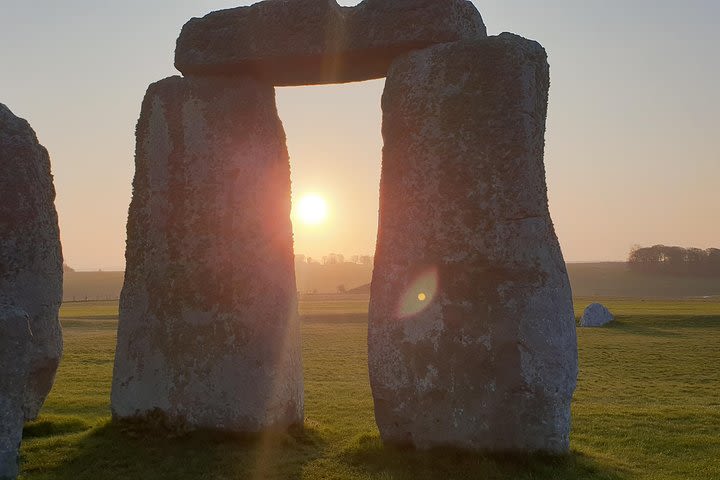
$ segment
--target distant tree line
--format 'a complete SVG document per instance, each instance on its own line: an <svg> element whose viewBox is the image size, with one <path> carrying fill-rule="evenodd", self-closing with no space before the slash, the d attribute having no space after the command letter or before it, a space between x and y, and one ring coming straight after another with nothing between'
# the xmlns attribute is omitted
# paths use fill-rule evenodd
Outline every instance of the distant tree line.
<svg viewBox="0 0 720 480"><path fill-rule="evenodd" d="M370 265L374 264L374 257L369 255L354 255L348 258L341 254L331 253L325 257L324 255L319 262L318 259L300 254L295 254L295 262L298 263L316 264L327 265L351 264Z"/></svg>
<svg viewBox="0 0 720 480"><path fill-rule="evenodd" d="M676 275L687 275L720 276L720 248L710 248L705 250L697 248L687 248L672 246L656 245L651 247L635 247L631 250L628 261L630 268L635 271Z"/></svg>

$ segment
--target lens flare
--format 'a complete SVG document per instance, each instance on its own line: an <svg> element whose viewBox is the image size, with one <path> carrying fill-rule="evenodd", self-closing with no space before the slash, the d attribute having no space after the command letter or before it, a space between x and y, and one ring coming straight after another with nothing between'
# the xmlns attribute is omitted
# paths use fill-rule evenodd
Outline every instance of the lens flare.
<svg viewBox="0 0 720 480"><path fill-rule="evenodd" d="M401 318L411 317L420 313L431 306L438 290L438 276L437 269L433 267L422 271L419 275L414 278L401 297L396 314Z"/></svg>

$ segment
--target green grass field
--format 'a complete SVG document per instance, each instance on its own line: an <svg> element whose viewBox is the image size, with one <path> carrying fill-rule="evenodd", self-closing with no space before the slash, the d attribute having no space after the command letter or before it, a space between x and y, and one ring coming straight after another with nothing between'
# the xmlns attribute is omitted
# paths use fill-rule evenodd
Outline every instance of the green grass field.
<svg viewBox="0 0 720 480"><path fill-rule="evenodd" d="M659 301L603 300L619 318L612 327L579 330L580 378L573 405L572 455L560 458L526 457L490 457L450 451L423 453L383 448L375 425L366 363L367 299L362 297L323 297L302 302L306 405L306 427L303 433L244 438L202 432L178 438L148 431L126 430L109 422L109 396L115 337L117 306L116 302L66 303L61 312L65 336L65 355L53 390L38 420L26 426L22 451L23 479L383 479L419 480L424 479L720 479L720 302L707 300ZM580 298L575 300L578 314L592 299Z"/></svg>
<svg viewBox="0 0 720 480"><path fill-rule="evenodd" d="M720 277L659 275L633 272L622 262L606 262L602 263L571 263L567 265L569 277L574 294L580 296L605 297L629 296L636 298L678 298L714 296L720 301ZM305 292L316 289L322 292L336 292L336 287L342 284L350 290L357 288L358 293L369 294L372 267L352 264L322 266L318 265L296 264L296 272L299 290ZM124 276L123 272L69 272L64 275L64 301L71 301L87 299L117 299L120 294Z"/></svg>

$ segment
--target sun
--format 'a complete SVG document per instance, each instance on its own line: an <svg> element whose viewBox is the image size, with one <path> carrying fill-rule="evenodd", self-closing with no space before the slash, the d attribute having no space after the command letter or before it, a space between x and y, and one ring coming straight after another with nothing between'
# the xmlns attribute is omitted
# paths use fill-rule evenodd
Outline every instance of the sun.
<svg viewBox="0 0 720 480"><path fill-rule="evenodd" d="M318 225L323 223L327 218L328 209L327 204L321 196L314 194L308 194L301 197L296 208L296 216L301 222L307 225Z"/></svg>

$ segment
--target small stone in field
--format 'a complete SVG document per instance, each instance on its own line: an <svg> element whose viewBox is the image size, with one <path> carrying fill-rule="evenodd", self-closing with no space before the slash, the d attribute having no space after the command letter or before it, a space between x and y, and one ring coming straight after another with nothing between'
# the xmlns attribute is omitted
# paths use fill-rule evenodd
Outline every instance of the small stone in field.
<svg viewBox="0 0 720 480"><path fill-rule="evenodd" d="M612 314L604 305L597 303L593 303L586 308L580 322L580 326L585 327L600 327L609 324L614 320L614 316Z"/></svg>

